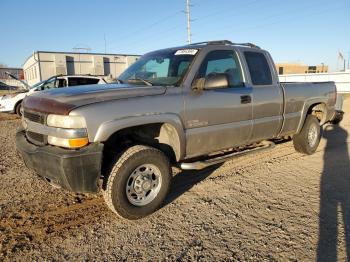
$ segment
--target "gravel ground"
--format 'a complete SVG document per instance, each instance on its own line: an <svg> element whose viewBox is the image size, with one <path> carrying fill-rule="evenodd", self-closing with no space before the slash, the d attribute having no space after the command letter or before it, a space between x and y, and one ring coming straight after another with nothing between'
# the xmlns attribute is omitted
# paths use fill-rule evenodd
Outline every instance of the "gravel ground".
<svg viewBox="0 0 350 262"><path fill-rule="evenodd" d="M172 191L165 206L150 217L136 221L127 221L117 218L105 205L101 196L75 194L52 188L29 171L15 153L14 136L19 120L0 113L0 261L63 260L102 260L106 261L125 260L150 260L247 261L311 261L318 258L325 261L346 260L346 250L350 248L350 231L345 234L344 230L350 230L350 186L349 141L350 119L348 114L340 126L327 126L318 151L313 156L305 156L295 152L291 142L280 143L273 150L235 159L224 164L198 172L175 172ZM346 110L350 105L350 99L343 105Z"/></svg>

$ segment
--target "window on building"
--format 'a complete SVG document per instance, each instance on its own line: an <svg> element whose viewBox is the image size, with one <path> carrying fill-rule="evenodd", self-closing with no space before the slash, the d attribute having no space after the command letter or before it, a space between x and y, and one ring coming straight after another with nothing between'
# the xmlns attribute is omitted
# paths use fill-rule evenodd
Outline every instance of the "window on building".
<svg viewBox="0 0 350 262"><path fill-rule="evenodd" d="M283 68L284 69L283 67L279 67L279 74L282 75L283 75L283 70L284 72Z"/></svg>
<svg viewBox="0 0 350 262"><path fill-rule="evenodd" d="M245 57L248 65L248 67L253 85L271 85L272 83L272 77L269 65L264 54L259 52L255 52L247 51L248 52L244 52Z"/></svg>
<svg viewBox="0 0 350 262"><path fill-rule="evenodd" d="M315 66L309 66L308 68L308 72L311 73L316 73L317 67Z"/></svg>

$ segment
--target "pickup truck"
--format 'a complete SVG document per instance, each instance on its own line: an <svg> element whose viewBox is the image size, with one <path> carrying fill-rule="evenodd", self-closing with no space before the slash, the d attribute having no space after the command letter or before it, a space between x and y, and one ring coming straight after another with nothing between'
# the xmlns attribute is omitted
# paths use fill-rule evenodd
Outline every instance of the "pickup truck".
<svg viewBox="0 0 350 262"><path fill-rule="evenodd" d="M25 98L23 102L23 128L16 133L16 146L26 165L51 184L76 192L102 193L109 208L118 215L127 219L137 219L147 216L160 208L170 188L172 175L171 167L176 166L183 169L198 170L242 155L272 148L276 140L291 136L296 151L306 154L314 153L319 144L322 125L333 118L336 99L336 88L334 82L312 83L280 83L270 53L250 43L236 44L226 40L199 43L147 53L120 75L116 83L103 86L90 85L39 92Z"/></svg>

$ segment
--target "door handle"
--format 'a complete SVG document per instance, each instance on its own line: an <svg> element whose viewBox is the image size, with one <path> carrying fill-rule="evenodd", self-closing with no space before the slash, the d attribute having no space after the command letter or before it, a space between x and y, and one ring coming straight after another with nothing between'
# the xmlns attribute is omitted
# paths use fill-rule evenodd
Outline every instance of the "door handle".
<svg viewBox="0 0 350 262"><path fill-rule="evenodd" d="M251 103L251 96L249 95L242 95L241 98L241 104L246 104Z"/></svg>

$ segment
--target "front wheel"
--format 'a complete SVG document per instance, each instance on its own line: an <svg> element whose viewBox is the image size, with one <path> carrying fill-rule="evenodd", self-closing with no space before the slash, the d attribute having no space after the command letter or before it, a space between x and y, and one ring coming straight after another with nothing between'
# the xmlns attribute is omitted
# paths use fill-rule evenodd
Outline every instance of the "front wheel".
<svg viewBox="0 0 350 262"><path fill-rule="evenodd" d="M310 155L314 153L316 150L319 144L321 136L321 130L319 122L315 115L307 115L305 122L299 134L294 135L293 138L293 142L295 150L301 153Z"/></svg>
<svg viewBox="0 0 350 262"><path fill-rule="evenodd" d="M21 110L22 106L22 101L21 101L16 105L15 109L15 113L19 116L22 116Z"/></svg>
<svg viewBox="0 0 350 262"><path fill-rule="evenodd" d="M160 207L166 196L169 190L171 181L171 176L170 165L167 157L161 151L151 147L138 145L129 148L123 152L119 159L115 163L106 181L105 187L103 191L104 198L108 206L113 212L122 217L128 219L138 219L146 216L154 212Z"/></svg>

